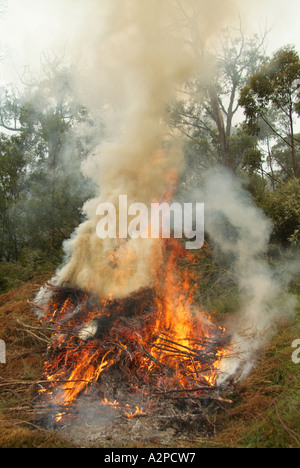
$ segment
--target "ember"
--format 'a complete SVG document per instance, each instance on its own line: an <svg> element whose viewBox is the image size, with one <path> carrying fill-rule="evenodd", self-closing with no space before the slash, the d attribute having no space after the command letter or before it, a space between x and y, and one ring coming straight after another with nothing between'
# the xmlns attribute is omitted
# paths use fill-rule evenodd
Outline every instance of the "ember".
<svg viewBox="0 0 300 468"><path fill-rule="evenodd" d="M197 309L194 299L195 285L192 274L185 271L178 270L176 260L182 256L190 255L190 262L194 258L176 242L172 241L168 247L167 260L153 288L141 290L124 299L115 300L97 298L91 293L52 286L52 298L47 304L45 312L45 321L52 326L54 331L44 364L45 377L49 383L41 392L43 403L55 409L53 418L58 422L62 421L72 410L80 397L92 394L101 406L119 411L124 417L131 418L145 416L154 404L154 400L162 398L185 399L192 398L207 398L215 389L221 359L228 353L228 338L225 329L213 323L211 319Z"/></svg>

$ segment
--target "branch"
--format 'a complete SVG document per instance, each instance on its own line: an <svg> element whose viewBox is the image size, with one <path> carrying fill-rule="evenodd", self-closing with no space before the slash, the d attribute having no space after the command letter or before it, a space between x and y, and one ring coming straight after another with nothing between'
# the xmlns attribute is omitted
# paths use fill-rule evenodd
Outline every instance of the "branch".
<svg viewBox="0 0 300 468"><path fill-rule="evenodd" d="M261 171L268 177L273 181L279 184L283 183L277 179L272 175L270 174L261 167Z"/></svg>
<svg viewBox="0 0 300 468"><path fill-rule="evenodd" d="M2 114L0 114L0 126L4 128L9 131L18 132L19 132L23 129L20 127L19 129L15 124L15 127L11 127L5 124Z"/></svg>
<svg viewBox="0 0 300 468"><path fill-rule="evenodd" d="M280 134L269 122L266 117L262 114L260 116L262 119L272 131L272 132L277 136L290 147L292 148L292 144L288 141L281 135Z"/></svg>

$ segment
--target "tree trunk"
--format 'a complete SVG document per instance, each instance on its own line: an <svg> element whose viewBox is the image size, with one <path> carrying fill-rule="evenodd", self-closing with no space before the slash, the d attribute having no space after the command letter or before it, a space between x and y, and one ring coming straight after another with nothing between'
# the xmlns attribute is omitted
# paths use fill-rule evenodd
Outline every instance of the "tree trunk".
<svg viewBox="0 0 300 468"><path fill-rule="evenodd" d="M229 147L228 129L226 131L221 109L218 98L217 92L214 85L211 85L208 90L211 107L214 119L218 130L220 141L223 158L224 165L232 171L235 172L236 168L234 162L230 156Z"/></svg>
<svg viewBox="0 0 300 468"><path fill-rule="evenodd" d="M292 163L293 173L294 177L298 178L299 176L297 161L296 156L296 147L294 137L294 129L293 122L292 107L290 110L289 117L290 121L291 137L291 147Z"/></svg>
<svg viewBox="0 0 300 468"><path fill-rule="evenodd" d="M57 158L57 149L55 143L49 141L49 161L51 178L50 193L51 202L50 211L50 252L52 256L55 246L55 237L56 221L55 217L56 209L55 205L56 185L56 180Z"/></svg>

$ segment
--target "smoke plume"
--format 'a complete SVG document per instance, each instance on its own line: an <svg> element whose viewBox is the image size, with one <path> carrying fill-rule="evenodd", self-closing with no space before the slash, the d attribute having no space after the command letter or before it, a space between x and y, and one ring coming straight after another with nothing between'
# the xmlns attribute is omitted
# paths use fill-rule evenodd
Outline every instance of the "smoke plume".
<svg viewBox="0 0 300 468"><path fill-rule="evenodd" d="M202 1L119 0L99 2L89 0L91 11L88 34L85 38L85 55L81 56L83 72L78 81L82 97L90 109L96 113L100 103L107 102L109 121L108 139L84 165L85 174L90 175L99 188L99 196L87 203L84 208L87 220L79 227L71 240L65 244L69 259L58 275L58 281L62 284L93 291L106 297L122 297L137 289L150 285L161 257L161 242L157 240L100 240L96 234L96 226L99 219L96 215L96 208L102 202L111 203L117 208L120 195L127 195L129 204L136 202L144 203L149 206L151 202L162 201L174 182L174 169L179 170L183 160L179 142L172 146L168 138L166 107L174 97L177 87L195 71L195 62L187 44L194 31L186 27L186 14L193 18L201 35L199 39L203 45L216 33L220 31L231 9L231 2L222 0Z"/></svg>
<svg viewBox="0 0 300 468"><path fill-rule="evenodd" d="M294 312L297 301L294 296L285 292L286 288L295 272L293 267L289 272L283 265L277 268L272 268L266 260L266 255L272 231L272 225L262 211L258 209L238 179L223 169L213 169L206 174L204 188L202 195L205 199L206 209L206 229L217 252L221 252L226 259L230 270L234 275L239 292L240 302L240 309L228 325L232 338L232 351L229 358L225 358L222 363L219 384L231 375L235 375L239 378L244 378L254 365L257 352L268 340L275 331L280 317L287 317Z"/></svg>
<svg viewBox="0 0 300 468"><path fill-rule="evenodd" d="M81 101L85 103L96 120L99 108L106 108L107 120L106 138L84 164L84 173L91 178L98 188L98 195L83 206L86 220L65 245L66 261L54 280L60 284L93 292L104 297L123 297L138 289L151 286L162 258L162 242L156 239L100 240L95 232L99 219L95 212L99 203L112 203L117 209L120 195L127 195L129 204L137 202L149 205L155 201L163 201L176 184L176 174L183 165L183 155L179 139L172 143L168 136L167 107L182 82L197 72L202 60L195 61L195 55L190 45L193 40L204 46L220 31L234 12L234 2L226 0L87 0L90 11L87 24L77 42L81 44L79 56L82 71L77 81ZM272 227L263 214L259 211L235 178L226 172L215 171L207 175L205 185L198 200L206 203L206 229L216 248L229 258L242 297L241 310L229 330L233 332L233 357L223 360L221 382L241 368L241 375L245 376L253 364L252 356L266 340L282 310L281 300L284 283L263 259L268 245ZM284 310L292 310L295 304L293 297L285 296ZM194 28L187 27L186 14L194 23Z"/></svg>

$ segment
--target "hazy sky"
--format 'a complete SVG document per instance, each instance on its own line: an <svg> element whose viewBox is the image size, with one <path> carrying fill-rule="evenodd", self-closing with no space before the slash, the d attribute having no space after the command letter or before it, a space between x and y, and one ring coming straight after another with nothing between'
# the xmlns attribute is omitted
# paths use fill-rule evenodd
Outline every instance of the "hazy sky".
<svg viewBox="0 0 300 468"><path fill-rule="evenodd" d="M16 71L20 72L26 66L34 67L39 64L42 51L56 50L64 46L71 48L77 31L85 20L85 16L88 12L88 0L2 0L7 6L7 10L0 20L0 45L9 48L11 52L10 59L5 61L0 68L0 80L6 80L13 76ZM251 31L258 32L266 27L271 30L268 39L270 53L282 46L288 44L295 44L300 52L300 30L299 26L300 8L300 0L237 0L241 6L241 14L243 21Z"/></svg>

